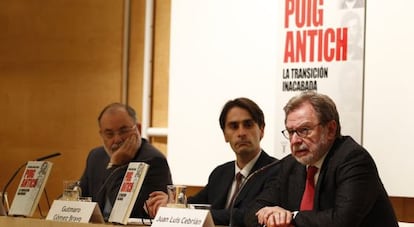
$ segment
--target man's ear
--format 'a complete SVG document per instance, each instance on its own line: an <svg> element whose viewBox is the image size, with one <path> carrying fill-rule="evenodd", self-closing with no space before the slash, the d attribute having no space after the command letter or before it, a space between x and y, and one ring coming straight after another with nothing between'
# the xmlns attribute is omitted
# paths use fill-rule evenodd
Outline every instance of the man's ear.
<svg viewBox="0 0 414 227"><path fill-rule="evenodd" d="M141 134L141 128L142 128L140 123L136 123L136 126L139 133Z"/></svg>
<svg viewBox="0 0 414 227"><path fill-rule="evenodd" d="M226 133L225 135L224 130L223 131L223 135L226 143L228 143L230 141L228 137L227 139Z"/></svg>
<svg viewBox="0 0 414 227"><path fill-rule="evenodd" d="M261 130L260 135L260 141L264 136L264 126L260 128L260 132Z"/></svg>
<svg viewBox="0 0 414 227"><path fill-rule="evenodd" d="M327 123L328 134L328 138L330 139L334 139L336 136L336 131L338 126L335 120L331 120L331 121Z"/></svg>

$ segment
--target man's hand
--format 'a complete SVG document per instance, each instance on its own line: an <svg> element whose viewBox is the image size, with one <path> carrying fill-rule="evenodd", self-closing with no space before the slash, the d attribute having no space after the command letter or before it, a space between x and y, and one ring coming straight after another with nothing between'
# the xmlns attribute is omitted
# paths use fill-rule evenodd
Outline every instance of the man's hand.
<svg viewBox="0 0 414 227"><path fill-rule="evenodd" d="M146 201L146 206L148 207L144 207L147 212L151 218L154 218L160 206L161 207L166 206L168 201L168 196L165 192L159 191L155 191L151 193L150 193L149 197Z"/></svg>
<svg viewBox="0 0 414 227"><path fill-rule="evenodd" d="M266 227L288 227L293 226L291 223L293 215L293 213L280 207L276 206L274 207L265 207L259 210L256 214L258 221L261 225L266 225Z"/></svg>
<svg viewBox="0 0 414 227"><path fill-rule="evenodd" d="M137 151L139 146L138 135L134 133L124 141L116 151L112 153L111 157L110 162L111 163L115 165L122 165L127 163L135 157Z"/></svg>

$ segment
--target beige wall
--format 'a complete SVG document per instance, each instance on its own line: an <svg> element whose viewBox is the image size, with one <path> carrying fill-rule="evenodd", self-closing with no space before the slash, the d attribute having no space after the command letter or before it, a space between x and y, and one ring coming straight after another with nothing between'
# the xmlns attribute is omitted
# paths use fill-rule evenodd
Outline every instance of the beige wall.
<svg viewBox="0 0 414 227"><path fill-rule="evenodd" d="M142 110L142 73L145 0L131 0L131 28L128 71L129 75L128 85L125 89L122 84L123 28L124 6L122 0L45 0L41 2L28 0L1 0L0 5L0 116L2 120L0 128L0 148L1 152L0 165L1 170L0 183L1 188L21 163L54 152L61 152L62 156L51 159L54 167L46 188L51 201L61 193L63 179L78 179L82 173L86 157L90 149L101 144L96 119L101 109L108 103L122 100L122 92L127 91L128 101L140 114ZM156 0L155 20L156 24L155 37L154 79L152 107L153 127L167 127L168 93L168 52L170 0ZM152 138L156 146L166 152L166 139ZM21 173L8 189L10 201L15 192ZM45 204L42 198L41 205Z"/></svg>

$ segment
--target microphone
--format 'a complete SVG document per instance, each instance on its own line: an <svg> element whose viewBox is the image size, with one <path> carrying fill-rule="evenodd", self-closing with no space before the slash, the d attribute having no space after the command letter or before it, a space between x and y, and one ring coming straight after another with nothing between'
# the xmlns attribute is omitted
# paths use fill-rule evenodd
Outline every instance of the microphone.
<svg viewBox="0 0 414 227"><path fill-rule="evenodd" d="M56 153L55 153L41 157L35 160L36 161L41 161L55 157L60 155L62 154L58 152Z"/></svg>
<svg viewBox="0 0 414 227"><path fill-rule="evenodd" d="M109 201L107 201L107 196L108 190L106 187L112 188L109 186L114 186L112 185L116 183L114 178L115 174L120 171L127 170L129 163L127 163L122 165L115 168L106 178L106 179L100 187L97 193L98 200L97 202L102 212L103 217L106 223L109 219L110 214L112 211L112 206L113 206L112 202L112 198L108 197ZM108 206L108 210L105 209L106 206ZM101 200L99 199L103 199L103 201ZM109 202L109 204L106 203Z"/></svg>
<svg viewBox="0 0 414 227"><path fill-rule="evenodd" d="M267 170L267 169L276 165L280 162L280 160L276 160L262 167L255 171L251 174L249 174L249 175L244 182L243 185L244 187L244 185L247 181L249 179L255 175L263 171Z"/></svg>
<svg viewBox="0 0 414 227"><path fill-rule="evenodd" d="M277 160L277 159L272 162L258 169L252 173L248 175L248 176L242 183L239 190L235 192L234 199L230 205L230 208L229 227L233 227L233 215L234 205L236 200L243 188L251 178L264 171L269 169L270 168L279 164L281 160Z"/></svg>
<svg viewBox="0 0 414 227"><path fill-rule="evenodd" d="M26 162L20 166L14 173L3 188L2 193L3 191L2 202L1 200L3 207L5 204L5 196L4 196L8 187L14 179L18 173L19 173L21 169L27 165L27 162ZM46 156L41 157L35 160L36 161L41 161L61 155L61 153L57 152Z"/></svg>

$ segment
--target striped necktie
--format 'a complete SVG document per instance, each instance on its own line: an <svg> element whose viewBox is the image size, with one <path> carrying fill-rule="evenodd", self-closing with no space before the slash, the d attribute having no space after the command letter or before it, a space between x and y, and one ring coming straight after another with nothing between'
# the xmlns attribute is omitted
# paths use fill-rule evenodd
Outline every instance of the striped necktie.
<svg viewBox="0 0 414 227"><path fill-rule="evenodd" d="M235 177L236 179L236 186L234 191L232 195L229 203L229 207L232 207L237 194L239 193L240 187L243 179L243 175L239 172L238 172Z"/></svg>

